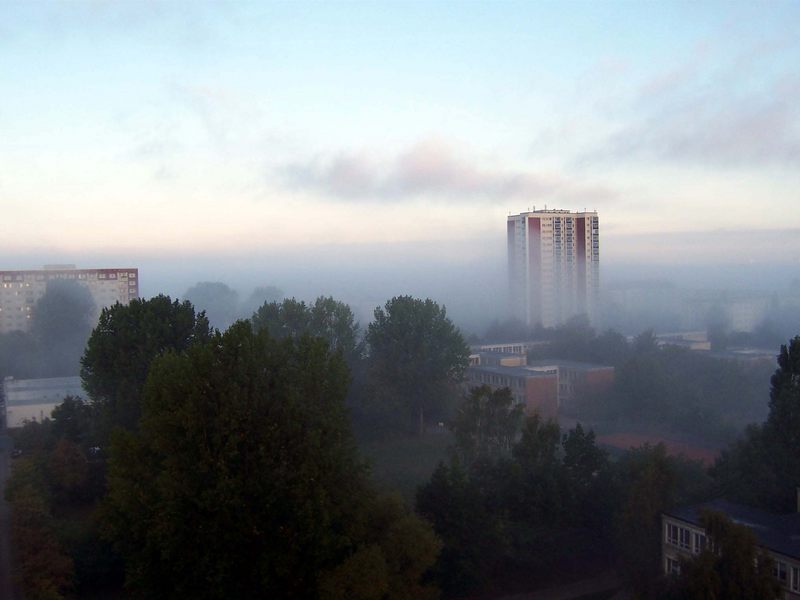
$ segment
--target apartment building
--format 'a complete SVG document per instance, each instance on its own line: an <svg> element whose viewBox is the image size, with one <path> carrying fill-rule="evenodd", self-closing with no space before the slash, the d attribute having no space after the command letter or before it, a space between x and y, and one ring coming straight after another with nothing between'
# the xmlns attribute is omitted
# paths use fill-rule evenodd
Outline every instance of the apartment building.
<svg viewBox="0 0 800 600"><path fill-rule="evenodd" d="M702 552L709 543L709 539L700 522L701 515L704 509L723 513L736 523L745 525L754 531L760 547L768 552L774 560L774 575L784 591L784 598L788 600L800 599L800 513L779 515L720 499L710 502L678 508L662 513L662 551L663 569L665 574L676 574L680 572L680 557L687 558Z"/></svg>
<svg viewBox="0 0 800 600"><path fill-rule="evenodd" d="M596 212L573 213L567 210L537 210L508 216L507 225L508 263L510 283L511 308L514 315L529 325L555 326L578 314L586 314L592 324L597 324L599 315L599 220Z"/></svg>
<svg viewBox="0 0 800 600"><path fill-rule="evenodd" d="M39 270L10 270L0 271L0 334L16 330L29 331L35 304L46 292L48 282L55 280L74 280L87 286L95 304L95 321L103 308L119 302L126 305L130 300L139 297L138 268L77 269L74 265L47 265Z"/></svg>

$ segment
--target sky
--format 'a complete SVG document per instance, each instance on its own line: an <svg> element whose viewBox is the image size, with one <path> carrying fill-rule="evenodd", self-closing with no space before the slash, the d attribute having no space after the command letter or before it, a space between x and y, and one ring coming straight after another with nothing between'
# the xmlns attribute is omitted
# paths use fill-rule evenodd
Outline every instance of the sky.
<svg viewBox="0 0 800 600"><path fill-rule="evenodd" d="M4 2L0 7L0 249L4 268L32 267L44 262L96 262L102 257L127 264L185 263L206 258L213 273L191 270L201 280L232 268L244 280L249 264L271 262L285 270L301 261L310 279L343 263L368 263L376 273L385 260L412 272L419 264L502 265L506 215L538 207L599 211L603 267L691 264L783 265L800 272L800 2L279 2Z"/></svg>

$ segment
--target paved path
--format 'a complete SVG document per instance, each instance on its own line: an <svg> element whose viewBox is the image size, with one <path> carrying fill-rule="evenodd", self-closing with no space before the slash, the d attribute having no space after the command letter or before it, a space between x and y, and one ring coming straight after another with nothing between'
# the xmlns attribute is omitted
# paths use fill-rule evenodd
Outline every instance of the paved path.
<svg viewBox="0 0 800 600"><path fill-rule="evenodd" d="M10 508L4 497L5 483L10 471L10 463L11 441L4 433L0 433L0 597L4 600L13 600L15 596L12 583L10 553Z"/></svg>

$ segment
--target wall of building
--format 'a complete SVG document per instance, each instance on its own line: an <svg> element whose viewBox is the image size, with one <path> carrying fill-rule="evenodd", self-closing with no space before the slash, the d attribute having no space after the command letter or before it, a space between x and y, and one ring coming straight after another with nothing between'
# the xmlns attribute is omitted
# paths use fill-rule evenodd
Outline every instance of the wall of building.
<svg viewBox="0 0 800 600"><path fill-rule="evenodd" d="M138 273L137 268L79 269L70 267L55 269L0 271L0 333L30 330L34 307L37 301L45 294L48 282L54 280L73 280L87 286L95 305L94 321L98 317L102 308L118 302L126 304L132 299L139 297Z"/></svg>
<svg viewBox="0 0 800 600"><path fill-rule="evenodd" d="M550 376L541 376L528 378L525 383L526 414L530 415L537 414L541 416L545 420L549 419L558 420L558 376L554 374Z"/></svg>

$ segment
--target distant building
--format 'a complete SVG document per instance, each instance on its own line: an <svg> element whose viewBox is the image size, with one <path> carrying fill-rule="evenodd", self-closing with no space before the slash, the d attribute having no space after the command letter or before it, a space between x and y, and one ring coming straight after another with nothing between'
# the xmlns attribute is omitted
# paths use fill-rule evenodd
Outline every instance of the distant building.
<svg viewBox="0 0 800 600"><path fill-rule="evenodd" d="M535 210L510 216L507 220L508 263L509 267L511 308L514 315L529 325L555 326L578 314L586 314L593 324L597 323L599 298L599 228L597 212L573 213L567 210Z"/></svg>
<svg viewBox="0 0 800 600"><path fill-rule="evenodd" d="M512 354L525 354L532 349L549 346L550 341L537 340L535 341L524 341L506 342L490 343L474 345L470 347L473 352L478 352L483 353L488 352Z"/></svg>
<svg viewBox="0 0 800 600"><path fill-rule="evenodd" d="M487 385L493 389L508 387L518 404L524 404L527 414L539 413L542 417L556 419L562 407L570 405L579 393L586 391L596 392L608 388L614 381L614 367L562 360L542 360L528 363L526 354L514 354L503 352L475 352L469 356L469 366L466 372L466 384L468 388L483 385Z"/></svg>
<svg viewBox="0 0 800 600"><path fill-rule="evenodd" d="M0 271L0 334L17 330L29 332L35 304L45 293L49 280L74 280L87 286L95 304L96 312L94 319L98 317L102 308L118 303L126 304L131 300L139 297L138 268L77 269L74 265L47 265L40 270L18 270Z"/></svg>
<svg viewBox="0 0 800 600"><path fill-rule="evenodd" d="M3 397L5 405L5 424L7 428L21 427L27 421L35 421L40 422L44 419L50 417L54 408L61 404L66 396L79 396L85 399L89 397L82 387L80 376L17 380L11 377L6 377L3 382Z"/></svg>
<svg viewBox="0 0 800 600"><path fill-rule="evenodd" d="M557 419L558 413L558 374L556 368L550 371L538 370L531 370L521 366L487 365L475 365L469 367L466 372L466 385L467 389L485 385L494 390L509 388L516 404L522 404L525 408L525 413L529 415L538 414L545 419Z"/></svg>
<svg viewBox="0 0 800 600"><path fill-rule="evenodd" d="M701 552L710 541L700 522L701 513L705 508L723 513L736 523L745 525L751 529L757 538L759 546L771 555L775 563L774 574L784 591L784 599L800 599L800 513L778 515L720 499L685 507L681 507L662 513L662 552L663 570L667 574L680 572L680 557L690 557Z"/></svg>

